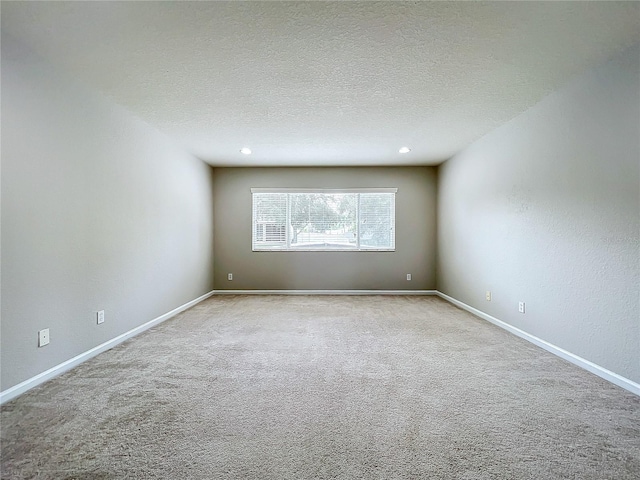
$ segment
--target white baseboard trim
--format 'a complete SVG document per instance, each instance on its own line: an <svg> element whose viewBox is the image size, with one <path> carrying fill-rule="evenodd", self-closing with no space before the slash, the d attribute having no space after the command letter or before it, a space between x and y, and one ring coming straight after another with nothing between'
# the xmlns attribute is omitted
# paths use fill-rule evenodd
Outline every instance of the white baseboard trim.
<svg viewBox="0 0 640 480"><path fill-rule="evenodd" d="M438 293L434 290L215 290L214 295L435 295Z"/></svg>
<svg viewBox="0 0 640 480"><path fill-rule="evenodd" d="M550 352L610 382L635 394L640 396L640 384L615 373L559 347L526 332L481 311L462 302L439 291L436 291L436 295L453 304L493 324Z"/></svg>
<svg viewBox="0 0 640 480"><path fill-rule="evenodd" d="M118 345L123 342L141 333L146 330L167 320L182 312L213 295L215 291L211 291L160 316L128 331L116 337L70 359L20 383L4 391L0 392L0 405L5 403L15 398L25 392L69 370L95 356Z"/></svg>
<svg viewBox="0 0 640 480"><path fill-rule="evenodd" d="M552 353L620 387L640 396L640 384L608 370L598 365L502 321L441 292L436 290L213 290L162 315L68 360L14 386L0 393L0 406L25 392L67 371L89 359L159 324L214 295L436 295L451 303Z"/></svg>

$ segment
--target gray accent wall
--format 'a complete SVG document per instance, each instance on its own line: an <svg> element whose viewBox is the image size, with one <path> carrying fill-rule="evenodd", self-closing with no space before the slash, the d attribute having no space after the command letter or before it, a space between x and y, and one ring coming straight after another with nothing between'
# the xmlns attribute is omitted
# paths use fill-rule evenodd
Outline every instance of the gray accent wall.
<svg viewBox="0 0 640 480"><path fill-rule="evenodd" d="M216 168L214 173L215 263L215 290L255 289L284 290L330 289L418 290L435 289L436 218L436 169L432 167L366 167L344 168L323 167L319 168ZM252 187L346 188L397 187L396 202L396 252L252 252L251 238L252 226ZM227 273L233 273L233 281L227 281ZM406 273L412 273L412 281L406 281Z"/></svg>
<svg viewBox="0 0 640 480"><path fill-rule="evenodd" d="M640 50L638 46L581 76L519 116L479 140L439 167L438 226L438 290L467 304L635 382L640 382ZM525 314L518 313L519 301L525 302ZM492 291L492 302L485 301L485 290Z"/></svg>
<svg viewBox="0 0 640 480"><path fill-rule="evenodd" d="M2 34L2 60L1 297L1 391L11 387L213 290L213 204L211 167L189 155L158 132L119 107L51 68L10 38ZM37 347L37 331L50 328L50 345ZM106 322L100 326L96 323L96 311L106 310Z"/></svg>

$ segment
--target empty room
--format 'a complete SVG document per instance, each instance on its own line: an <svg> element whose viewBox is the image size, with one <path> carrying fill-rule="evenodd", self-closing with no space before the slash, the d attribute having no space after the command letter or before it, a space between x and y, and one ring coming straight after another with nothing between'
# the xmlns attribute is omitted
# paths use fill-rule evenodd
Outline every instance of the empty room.
<svg viewBox="0 0 640 480"><path fill-rule="evenodd" d="M2 479L640 479L640 2L170 1L1 1L0 457Z"/></svg>

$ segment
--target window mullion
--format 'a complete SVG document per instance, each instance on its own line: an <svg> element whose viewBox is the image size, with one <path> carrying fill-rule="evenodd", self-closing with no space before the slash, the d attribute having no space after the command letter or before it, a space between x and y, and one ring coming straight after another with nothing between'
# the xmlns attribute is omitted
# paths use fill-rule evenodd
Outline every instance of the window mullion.
<svg viewBox="0 0 640 480"><path fill-rule="evenodd" d="M288 251L291 247L291 237L290 233L291 221L291 194L287 194L286 197L286 248Z"/></svg>
<svg viewBox="0 0 640 480"><path fill-rule="evenodd" d="M356 196L356 233L355 231L356 239L356 249L360 251L360 193L357 193Z"/></svg>

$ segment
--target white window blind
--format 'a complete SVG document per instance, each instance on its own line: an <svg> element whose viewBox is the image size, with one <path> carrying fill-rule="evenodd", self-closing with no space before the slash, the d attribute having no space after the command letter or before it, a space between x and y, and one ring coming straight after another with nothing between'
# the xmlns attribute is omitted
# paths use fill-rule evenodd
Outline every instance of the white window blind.
<svg viewBox="0 0 640 480"><path fill-rule="evenodd" d="M252 232L252 250L257 251L299 251L304 250L343 251L395 251L395 188L375 189L344 189L338 190L316 189L270 189L254 188L252 192L253 219Z"/></svg>

